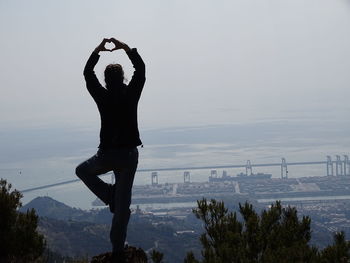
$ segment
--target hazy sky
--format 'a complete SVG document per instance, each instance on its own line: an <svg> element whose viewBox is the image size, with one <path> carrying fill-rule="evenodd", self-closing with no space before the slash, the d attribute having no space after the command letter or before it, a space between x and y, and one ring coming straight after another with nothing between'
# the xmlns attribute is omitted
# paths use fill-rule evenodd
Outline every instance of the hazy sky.
<svg viewBox="0 0 350 263"><path fill-rule="evenodd" d="M94 1L0 0L0 81L1 85L0 110L0 127L25 127L59 126L98 127L99 119L95 104L86 91L82 73L83 67L90 53L104 37L115 37L138 49L147 66L147 81L140 104L140 126L145 128L212 124L275 119L314 118L323 120L348 118L349 107L350 59L350 2L345 0L200 0ZM131 66L125 54L120 51L102 54L96 71L101 80L103 67L110 62L120 62L124 65L128 76L132 75Z"/></svg>

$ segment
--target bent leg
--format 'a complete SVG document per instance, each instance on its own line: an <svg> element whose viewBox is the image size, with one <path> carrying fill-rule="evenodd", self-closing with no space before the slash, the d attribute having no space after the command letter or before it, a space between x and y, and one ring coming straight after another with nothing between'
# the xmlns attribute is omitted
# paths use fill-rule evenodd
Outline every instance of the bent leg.
<svg viewBox="0 0 350 263"><path fill-rule="evenodd" d="M110 203L110 198L112 189L111 185L106 183L97 176L103 174L111 170L110 168L103 163L103 160L98 153L92 157L79 165L76 169L76 174L93 193L106 204Z"/></svg>

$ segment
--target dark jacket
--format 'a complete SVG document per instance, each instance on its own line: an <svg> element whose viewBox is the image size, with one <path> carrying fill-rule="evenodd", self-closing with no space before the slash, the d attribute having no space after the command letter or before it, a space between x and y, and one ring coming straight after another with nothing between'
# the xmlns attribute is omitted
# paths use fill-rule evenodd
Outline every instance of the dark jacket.
<svg viewBox="0 0 350 263"><path fill-rule="evenodd" d="M100 140L99 148L104 149L134 147L141 145L142 143L139 137L137 118L137 106L145 81L145 64L135 48L130 50L131 51L126 52L133 65L135 70L131 80L128 85L122 84L118 87L114 87L110 90L105 89L99 82L94 72L94 68L100 57L97 53L92 53L88 60L84 69L84 75L86 82L87 89L95 101L99 110L101 119Z"/></svg>

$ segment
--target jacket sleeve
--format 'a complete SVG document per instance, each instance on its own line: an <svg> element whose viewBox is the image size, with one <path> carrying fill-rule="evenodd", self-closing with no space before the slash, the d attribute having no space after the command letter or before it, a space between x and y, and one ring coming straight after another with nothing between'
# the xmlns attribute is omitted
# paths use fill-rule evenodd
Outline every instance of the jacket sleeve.
<svg viewBox="0 0 350 263"><path fill-rule="evenodd" d="M100 56L97 53L93 52L90 56L85 66L83 73L86 82L86 86L90 94L94 99L96 101L100 99L105 93L106 91L104 87L102 86L98 80L94 71L94 68L98 61Z"/></svg>
<svg viewBox="0 0 350 263"><path fill-rule="evenodd" d="M138 97L140 96L146 79L145 74L145 65L141 57L138 53L136 48L134 48L127 52L126 52L133 65L134 69L134 72L130 82L129 82L128 86L132 89L137 93Z"/></svg>

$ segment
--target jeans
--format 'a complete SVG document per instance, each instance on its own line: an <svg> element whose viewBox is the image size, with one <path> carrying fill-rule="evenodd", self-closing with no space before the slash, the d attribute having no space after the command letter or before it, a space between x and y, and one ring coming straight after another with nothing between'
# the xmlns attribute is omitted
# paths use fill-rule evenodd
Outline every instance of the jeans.
<svg viewBox="0 0 350 263"><path fill-rule="evenodd" d="M131 195L133 182L138 162L138 151L136 147L134 148L106 149L106 150L99 149L97 153L89 159L79 165L76 169L76 174L93 193L106 204L110 206L112 212L114 212L110 234L110 238L113 248L113 252L116 253L121 252L124 248L124 246L130 214ZM113 171L115 175L115 184L113 185L106 183L97 176L109 172L109 171Z"/></svg>

